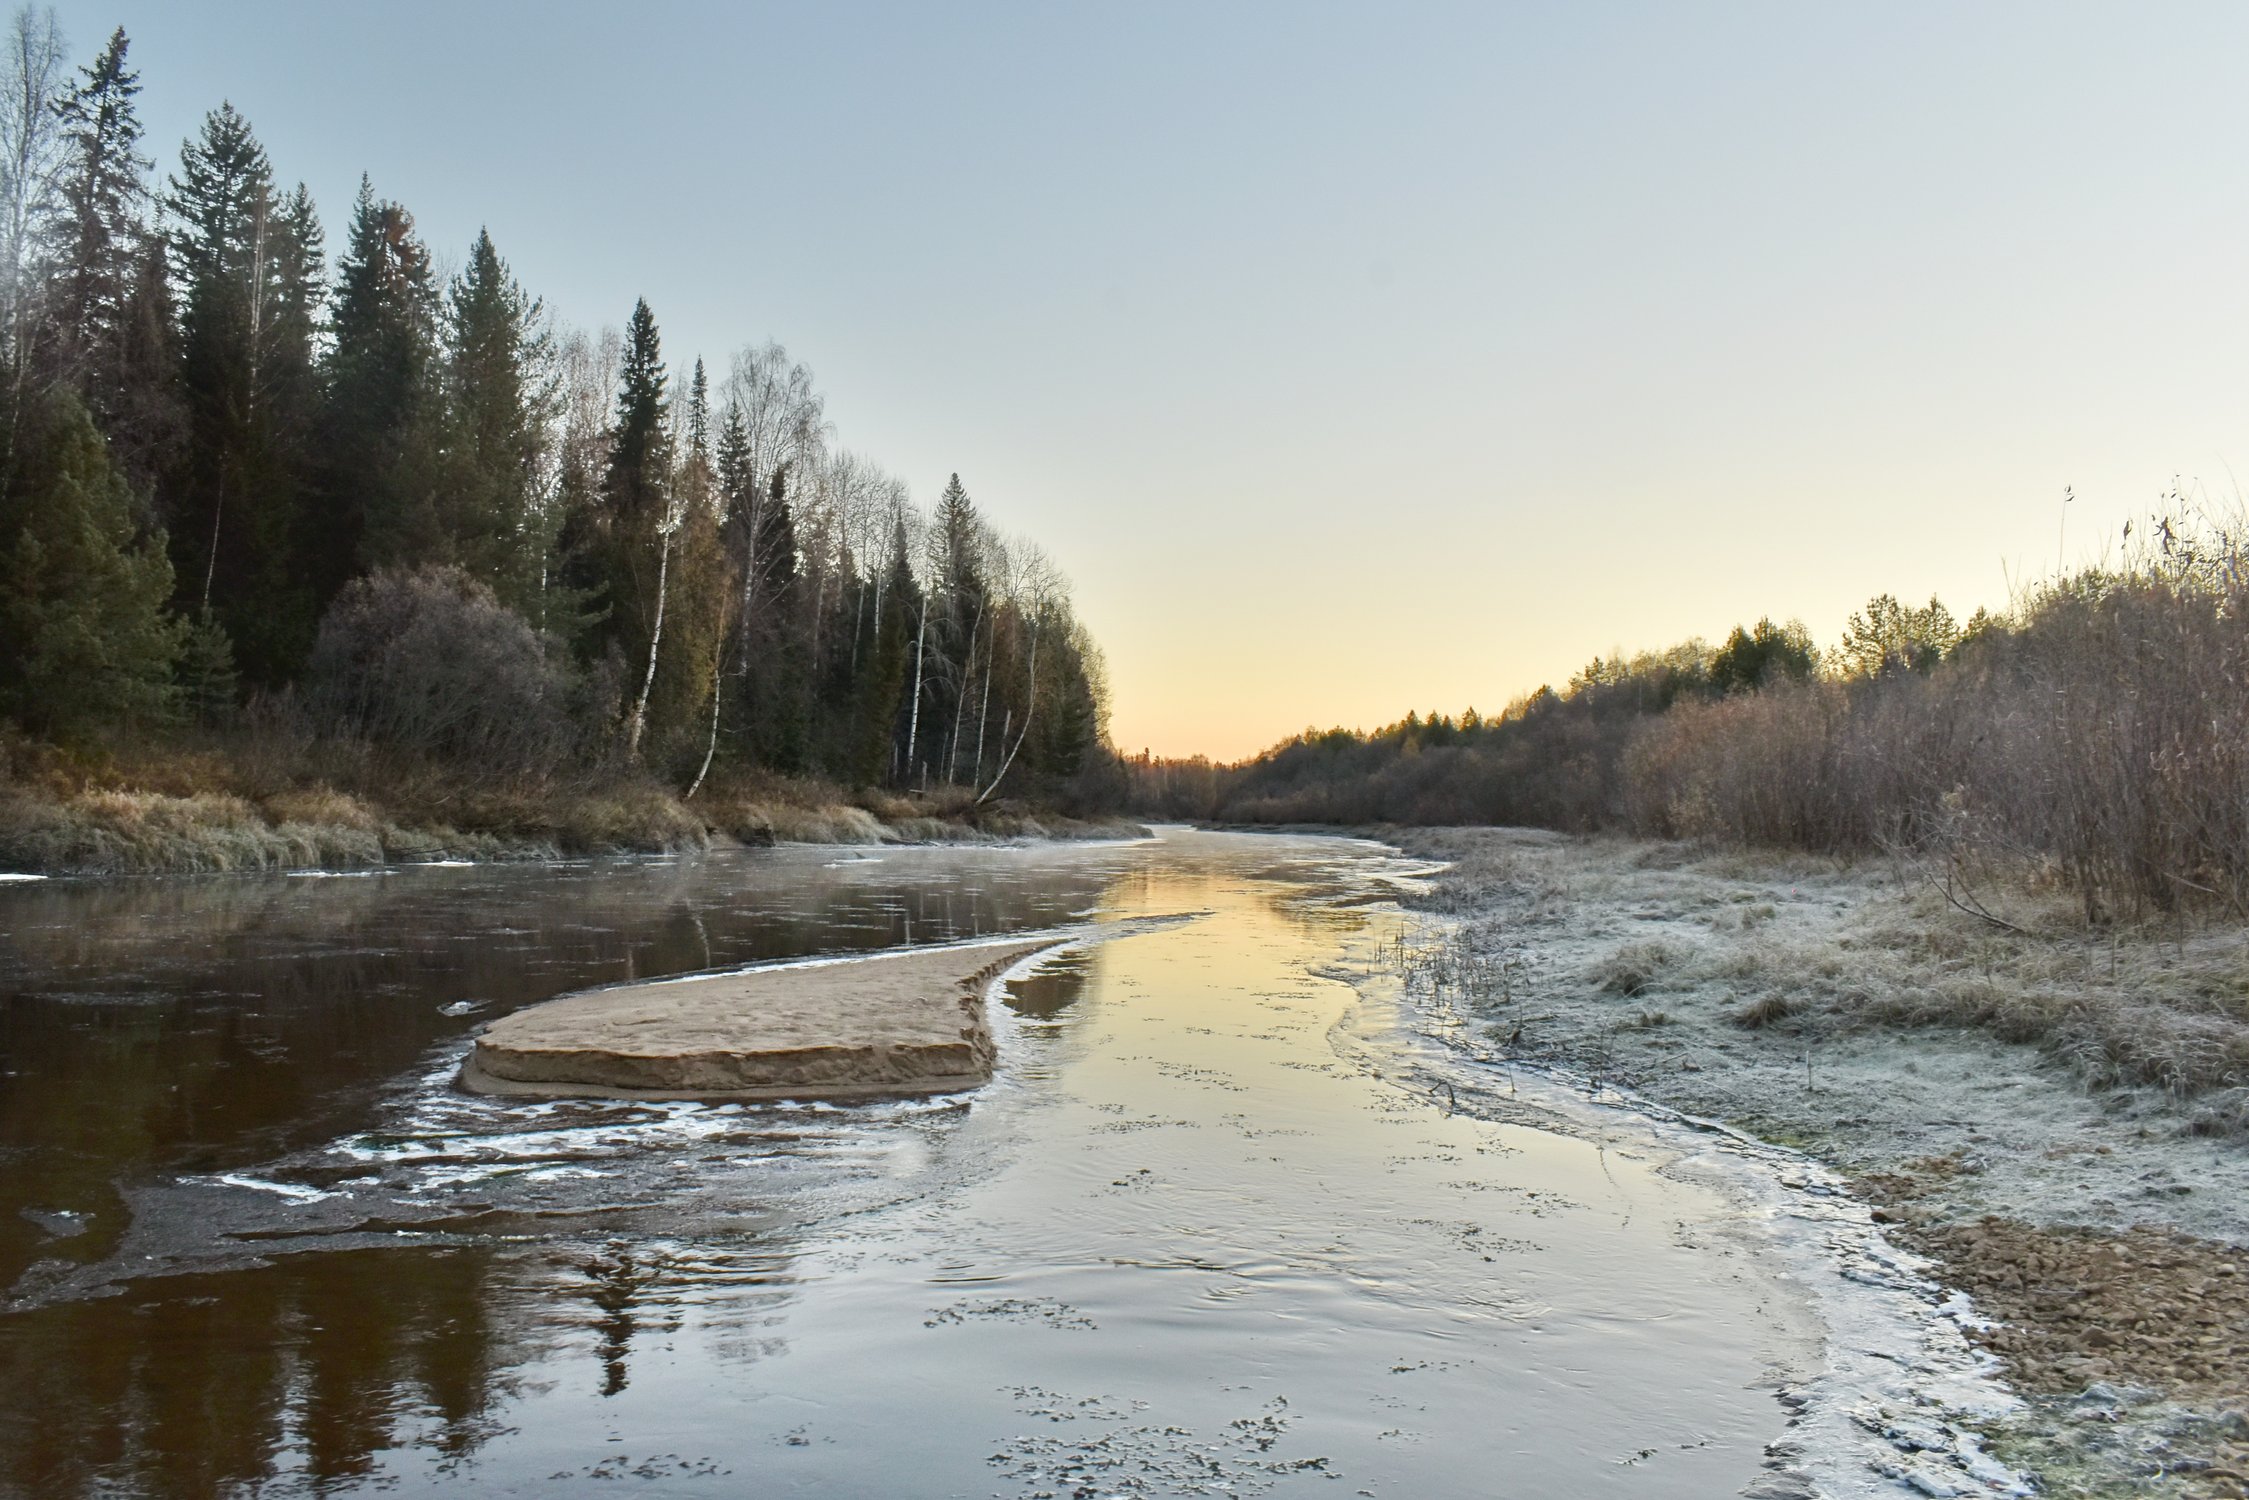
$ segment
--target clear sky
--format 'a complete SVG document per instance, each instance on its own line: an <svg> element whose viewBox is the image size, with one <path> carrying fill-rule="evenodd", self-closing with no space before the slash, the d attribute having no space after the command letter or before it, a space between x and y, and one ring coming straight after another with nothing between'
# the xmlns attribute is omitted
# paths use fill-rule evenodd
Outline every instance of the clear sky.
<svg viewBox="0 0 2249 1500"><path fill-rule="evenodd" d="M168 169L183 135L223 96L251 118L284 181L307 180L333 233L364 169L454 262L483 223L527 284L574 324L616 323L647 295L675 359L775 336L817 370L841 439L908 477L926 502L955 470L989 517L1053 553L1110 660L1119 746L1237 757L1309 724L1377 724L1416 708L1494 707L1601 654L1797 615L1826 643L1870 593L1998 604L2016 578L2086 556L2177 479L2229 502L2249 457L2249 8L2236 5L963 5L108 3L57 5L82 59L120 22L133 37L153 155Z"/></svg>

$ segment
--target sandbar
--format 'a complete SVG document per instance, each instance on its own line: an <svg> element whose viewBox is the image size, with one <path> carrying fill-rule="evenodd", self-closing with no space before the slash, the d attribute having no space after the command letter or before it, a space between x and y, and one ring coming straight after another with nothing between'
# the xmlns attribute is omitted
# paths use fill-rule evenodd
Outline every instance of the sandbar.
<svg viewBox="0 0 2249 1500"><path fill-rule="evenodd" d="M724 1100L856 1100L949 1093L983 1085L992 1077L997 1052L986 1016L985 991L1001 972L1070 938L1049 934L1016 942L960 944L882 953L858 959L772 966L713 975L609 986L559 997L496 1020L479 1036L461 1071L460 1084L474 1092L514 1096Z"/></svg>

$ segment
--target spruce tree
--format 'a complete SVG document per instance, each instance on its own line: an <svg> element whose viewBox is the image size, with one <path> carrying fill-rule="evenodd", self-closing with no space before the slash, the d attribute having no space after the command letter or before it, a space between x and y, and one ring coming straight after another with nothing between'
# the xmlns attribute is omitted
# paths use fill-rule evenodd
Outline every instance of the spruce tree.
<svg viewBox="0 0 2249 1500"><path fill-rule="evenodd" d="M649 722L659 671L669 598L671 564L682 517L674 513L670 466L670 417L659 331L646 299L639 299L627 324L609 455L602 486L609 547L609 591L613 637L634 677L635 689L627 724L627 752L637 759Z"/></svg>
<svg viewBox="0 0 2249 1500"><path fill-rule="evenodd" d="M259 392L262 273L270 239L272 184L270 165L248 122L228 103L209 113L197 138L185 143L167 195L173 277L180 290L178 361L181 423L177 460L163 489L182 602L191 613L212 618L227 632L243 670L254 682L275 683L288 677L309 647L314 601L303 580L298 553L297 494L274 482L267 413Z"/></svg>
<svg viewBox="0 0 2249 1500"><path fill-rule="evenodd" d="M688 461L708 466L711 461L708 382L703 360L698 356L692 371L687 419Z"/></svg>
<svg viewBox="0 0 2249 1500"><path fill-rule="evenodd" d="M397 202L377 199L363 176L335 285L327 375L322 529L332 538L323 584L338 588L348 572L392 564L454 561L435 474L438 407L433 398L437 300L429 254L415 233L413 217Z"/></svg>
<svg viewBox="0 0 2249 1500"><path fill-rule="evenodd" d="M754 479L754 454L744 414L738 403L730 401L726 409L717 445L716 468L721 509L731 519L744 511Z"/></svg>
<svg viewBox="0 0 2249 1500"><path fill-rule="evenodd" d="M615 520L629 527L644 525L665 508L670 446L669 412L659 330L646 300L638 300L627 324L608 466L604 478L604 497Z"/></svg>
<svg viewBox="0 0 2249 1500"><path fill-rule="evenodd" d="M915 627L923 606L920 586L912 570L903 514L894 521L888 563L878 587L873 636L855 683L854 734L846 774L859 785L876 785L901 773L901 753L908 715L908 686Z"/></svg>
<svg viewBox="0 0 2249 1500"><path fill-rule="evenodd" d="M969 687L988 602L982 573L983 523L956 472L950 479L938 502L931 539L935 595L930 648L934 693L924 710L937 716L928 721L933 752L924 758L940 769L946 781L954 781Z"/></svg>
<svg viewBox="0 0 2249 1500"><path fill-rule="evenodd" d="M134 103L140 76L125 65L129 42L121 27L56 108L62 136L63 159L56 183L54 211L45 231L40 361L44 374L77 390L101 425L108 426L127 401L121 387L124 346L130 337L135 293L145 261L151 161L137 150L142 134Z"/></svg>
<svg viewBox="0 0 2249 1500"><path fill-rule="evenodd" d="M481 230L464 269L447 290L445 329L445 521L449 549L470 572L490 585L501 601L529 619L538 619L543 589L556 544L554 509L541 493L548 429L558 407L544 304L526 293L500 258L488 232Z"/></svg>
<svg viewBox="0 0 2249 1500"><path fill-rule="evenodd" d="M186 405L179 378L180 338L165 247L153 234L142 243L116 349L116 378L112 408L103 424L113 456L138 493L154 493L170 481L179 464L186 432Z"/></svg>
<svg viewBox="0 0 2249 1500"><path fill-rule="evenodd" d="M18 438L15 470L0 501L0 636L11 644L0 656L0 709L36 733L74 739L110 726L162 717L173 708L172 669L182 650L185 629L166 609L174 580L161 535L143 536L137 524L141 509L81 402L69 391L56 391L32 412Z"/></svg>

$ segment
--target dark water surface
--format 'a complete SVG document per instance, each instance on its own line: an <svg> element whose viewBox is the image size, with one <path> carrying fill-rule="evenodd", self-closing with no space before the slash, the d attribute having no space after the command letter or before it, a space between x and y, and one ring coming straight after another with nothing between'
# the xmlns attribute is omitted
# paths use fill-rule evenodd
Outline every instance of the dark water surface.
<svg viewBox="0 0 2249 1500"><path fill-rule="evenodd" d="M753 1496L1731 1495L1752 1478L1780 1416L1758 1385L1771 1352L1755 1311L1771 1290L1692 1231L1714 1207L1697 1192L1581 1142L1452 1114L1383 1080L1386 1019L1334 975L1369 956L1391 916L1352 903L1402 868L1370 844L1186 833L1149 845L1021 850L761 851L676 863L409 869L366 878L188 880L0 886L0 1353L0 1493L20 1496L402 1494ZM790 957L1180 911L1198 918L1069 952L1004 987L1001 1080L970 1097L856 1108L506 1102L458 1095L449 1079L475 1028L506 1011L583 985Z"/></svg>

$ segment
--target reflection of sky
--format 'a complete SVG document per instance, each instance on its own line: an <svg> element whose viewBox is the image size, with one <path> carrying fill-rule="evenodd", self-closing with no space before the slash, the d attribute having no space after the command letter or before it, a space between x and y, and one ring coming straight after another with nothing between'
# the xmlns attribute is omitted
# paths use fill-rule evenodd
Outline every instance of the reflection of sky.
<svg viewBox="0 0 2249 1500"><path fill-rule="evenodd" d="M1326 842L1319 863L1284 864L1308 842L1195 835L1118 856L1103 904L1115 914L1204 913L1088 948L1017 982L1002 1025L1003 1076L972 1100L799 1110L492 1101L450 1092L442 1066L424 1066L350 1132L223 1180L193 1178L141 1192L121 1262L171 1255L184 1274L127 1281L122 1293L1 1318L0 1483L67 1491L66 1476L321 1474L339 1491L398 1477L409 1487L547 1495L636 1476L683 1495L738 1495L745 1478L821 1494L1029 1493L1101 1458L1162 1487L1223 1482L1240 1495L1417 1477L1422 1493L1469 1493L1502 1463L1533 1493L1648 1493L1618 1458L1657 1446L1674 1493L1738 1488L1778 1412L1745 1390L1770 1356L1749 1285L1677 1241L1676 1222L1706 1210L1700 1197L1582 1144L1449 1115L1340 1059L1326 1037L1355 1002L1345 985L1316 977L1386 917L1305 906L1305 882L1331 884L1370 848ZM1076 892L1083 853L1046 860L1048 882Z"/></svg>
<svg viewBox="0 0 2249 1500"><path fill-rule="evenodd" d="M364 169L456 264L480 225L569 321L616 324L646 294L680 360L776 335L818 370L842 439L902 472L927 500L954 470L999 523L1052 549L1109 654L1125 744L1239 754L1304 726L1498 702L1606 652L1797 614L1825 641L1870 593L1943 594L1960 617L2005 595L2002 562L2033 570L2093 548L2177 474L2230 494L2249 414L2249 284L2235 269L2249 226L2236 60L2249 50L2249 13L2230 5L1516 6L748 7L716 4L307 6L275 0L62 0L80 54L122 19L136 39L152 153L163 159L222 96L248 113L286 181L307 178L334 233ZM2081 497L2059 537L2062 487Z"/></svg>

